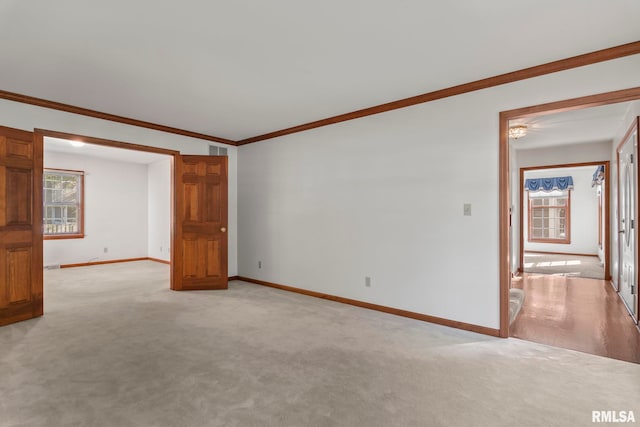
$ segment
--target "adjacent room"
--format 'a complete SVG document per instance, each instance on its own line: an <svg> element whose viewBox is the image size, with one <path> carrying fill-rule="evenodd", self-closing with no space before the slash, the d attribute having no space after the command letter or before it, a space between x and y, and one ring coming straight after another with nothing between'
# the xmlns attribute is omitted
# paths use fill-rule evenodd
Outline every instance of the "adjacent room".
<svg viewBox="0 0 640 427"><path fill-rule="evenodd" d="M633 311L628 310L623 293L619 293L618 251L610 251L619 242L616 224L612 224L610 212L618 212L618 186L624 174L617 165L619 158L615 153L640 107L640 102L634 101L519 119L510 123L513 134L510 141L513 152L511 174L513 180L512 199L520 201L514 210L512 236L513 270L517 275L512 281L515 309L510 331L512 337L586 352L602 356L640 363L640 340ZM616 205L611 211L612 199Z"/></svg>
<svg viewBox="0 0 640 427"><path fill-rule="evenodd" d="M50 269L84 266L116 262L150 260L168 264L171 260L170 254L172 166L170 157L166 155L94 145L76 141L45 137L44 143L43 204L44 267Z"/></svg>
<svg viewBox="0 0 640 427"><path fill-rule="evenodd" d="M523 257L522 271L526 273L555 274L604 280L604 261L603 238L608 225L604 225L604 164L586 166L533 169L524 170L522 187L524 192L522 209L523 213L522 235Z"/></svg>

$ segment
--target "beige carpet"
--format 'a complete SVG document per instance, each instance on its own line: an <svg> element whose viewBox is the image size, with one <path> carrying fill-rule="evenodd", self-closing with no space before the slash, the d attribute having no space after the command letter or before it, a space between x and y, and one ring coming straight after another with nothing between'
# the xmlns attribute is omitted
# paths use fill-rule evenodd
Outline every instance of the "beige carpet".
<svg viewBox="0 0 640 427"><path fill-rule="evenodd" d="M524 272L530 273L563 275L568 276L600 279L604 279L604 268L597 256L581 256L573 255L553 254L533 253L525 252L524 257Z"/></svg>
<svg viewBox="0 0 640 427"><path fill-rule="evenodd" d="M168 290L168 265L146 262L46 271L46 317L0 328L0 425L5 426L496 426L591 426L592 410L632 410L640 417L640 365L618 361L513 339L498 339L251 284L232 282L228 291L174 292Z"/></svg>

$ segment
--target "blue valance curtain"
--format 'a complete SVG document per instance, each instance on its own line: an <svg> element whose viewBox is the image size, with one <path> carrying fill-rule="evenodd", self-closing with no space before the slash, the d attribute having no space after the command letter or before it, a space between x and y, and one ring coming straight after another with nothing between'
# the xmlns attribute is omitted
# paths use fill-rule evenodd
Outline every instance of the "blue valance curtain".
<svg viewBox="0 0 640 427"><path fill-rule="evenodd" d="M557 190L573 190L573 178L570 176L566 176L564 177L543 178L527 179L525 181L525 190L536 192L537 191L542 191L549 192Z"/></svg>
<svg viewBox="0 0 640 427"><path fill-rule="evenodd" d="M601 184L604 180L604 165L599 165L593 175L592 184L591 186L594 187L599 184Z"/></svg>

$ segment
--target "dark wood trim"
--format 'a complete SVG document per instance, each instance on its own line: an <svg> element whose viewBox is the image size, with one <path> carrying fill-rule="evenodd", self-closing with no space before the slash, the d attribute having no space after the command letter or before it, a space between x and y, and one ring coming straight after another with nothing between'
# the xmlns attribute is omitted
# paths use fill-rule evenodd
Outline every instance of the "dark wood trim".
<svg viewBox="0 0 640 427"><path fill-rule="evenodd" d="M567 58L455 86L430 92L319 120L272 132L237 141L227 139L125 117L26 95L0 90L0 99L8 100L66 112L174 134L236 146L247 144L351 120L449 97L553 73L638 54L640 53L640 41L630 43ZM536 111L532 111L526 115L533 115Z"/></svg>
<svg viewBox="0 0 640 427"><path fill-rule="evenodd" d="M171 261L170 268L170 289L173 289L173 285L175 278L174 272L176 268L175 259L176 227L176 222L175 199L176 195L175 191L176 169L180 154L176 154L171 157L171 166L170 171L171 175L170 180L170 249L170 257Z"/></svg>
<svg viewBox="0 0 640 427"><path fill-rule="evenodd" d="M625 142L626 142L633 132L633 131L638 129L639 125L640 117L636 117L633 121L632 123L621 140L616 147L616 153L620 153L621 149Z"/></svg>
<svg viewBox="0 0 640 427"><path fill-rule="evenodd" d="M43 178L46 171L55 171L75 174L80 176L80 187L81 191L79 211L80 215L79 220L79 232L71 234L47 234L43 232L43 240L83 239L85 236L84 232L85 222L85 182L84 178L85 174L84 171L43 167ZM43 207L43 218L44 216L44 205Z"/></svg>
<svg viewBox="0 0 640 427"><path fill-rule="evenodd" d="M511 205L509 179L510 174L508 129L510 120L517 118L527 117L527 111L533 116L610 104L640 99L640 87L632 88L554 102L506 111L499 112L499 253L500 307L500 337L509 337L509 290L511 283L510 260L510 209ZM605 164L605 179L609 182L606 186L605 203L605 223L610 225L610 194L611 190L610 167L609 161L598 164ZM610 265L611 236L610 232L605 234L605 280L611 280Z"/></svg>
<svg viewBox="0 0 640 427"><path fill-rule="evenodd" d="M559 164L546 165L536 166L529 166L521 168L521 170L526 171L542 170L547 169L568 168L572 168L590 166L596 166L605 165L606 163L610 163L610 160L604 160L600 161L594 161L573 163ZM524 188L524 180L522 183ZM640 98L640 91L639 96Z"/></svg>
<svg viewBox="0 0 640 427"><path fill-rule="evenodd" d="M64 139L77 140L88 143L116 148L149 152L167 155L171 161L171 187L170 191L171 203L171 238L170 245L172 253L172 260L173 260L175 244L175 208L174 201L175 197L174 186L175 178L176 157L180 155L179 151L124 142L62 132L42 129L35 129L34 134L43 140L45 136ZM42 227L42 212L40 212L40 230ZM172 272L169 282L173 283L174 277ZM41 259L40 265L44 265ZM171 262L172 267L174 262Z"/></svg>
<svg viewBox="0 0 640 427"><path fill-rule="evenodd" d="M603 187L602 187L605 193L604 202L604 242L603 240L604 248L604 280L611 280L611 240L611 189L612 189L610 160L604 163L604 171L605 181Z"/></svg>
<svg viewBox="0 0 640 427"><path fill-rule="evenodd" d="M235 276L238 280L287 291L346 304L396 315L441 325L474 332L495 337L499 336L499 330L482 326L442 318L414 312L384 306L332 295L274 283L249 278L242 276Z"/></svg>
<svg viewBox="0 0 640 427"><path fill-rule="evenodd" d="M149 258L145 257L139 257L141 258L118 259L114 260L110 260L90 262L82 263L68 264L60 265L60 268L68 268L81 267L99 265L117 263L140 261L149 260Z"/></svg>
<svg viewBox="0 0 640 427"><path fill-rule="evenodd" d="M84 171L80 170L64 169L47 167L45 166L44 165L43 170L57 171L62 172L69 172L73 173L80 174L84 175Z"/></svg>
<svg viewBox="0 0 640 427"><path fill-rule="evenodd" d="M105 146L123 149L148 152L172 156L180 154L180 152L176 150L167 149L132 143L93 137L56 131L41 129L37 129L34 131L41 133L43 136L68 140L85 142L85 143Z"/></svg>
<svg viewBox="0 0 640 427"><path fill-rule="evenodd" d="M387 103L323 119L276 131L241 140L237 142L239 146L308 130L398 109L449 97L531 78L628 56L640 53L640 41L630 43L576 56L475 81Z"/></svg>
<svg viewBox="0 0 640 427"><path fill-rule="evenodd" d="M511 218L510 169L510 165L508 135L509 119L505 113L501 112L499 116L499 225L499 287L500 327L499 336L506 339L509 335L509 291L511 280L511 256L510 252ZM522 220L519 225L522 227Z"/></svg>
<svg viewBox="0 0 640 427"><path fill-rule="evenodd" d="M208 135L181 129L140 120L107 113L76 106L26 95L0 90L0 99L4 99L8 100L56 110L125 124L159 131L174 134L235 146L237 143L231 140L211 135Z"/></svg>
<svg viewBox="0 0 640 427"><path fill-rule="evenodd" d="M63 234L51 235L43 234L43 240L55 240L76 239L82 239L86 236L83 234Z"/></svg>
<svg viewBox="0 0 640 427"><path fill-rule="evenodd" d="M596 254L591 254L571 253L562 252L546 251L535 251L527 250L526 253L547 254L556 255L560 255L581 256L587 256L598 257L598 255Z"/></svg>
<svg viewBox="0 0 640 427"><path fill-rule="evenodd" d="M508 120L512 120L527 117L532 117L588 108L640 99L640 87L635 87L626 89L564 100L511 110L503 111Z"/></svg>
<svg viewBox="0 0 640 427"><path fill-rule="evenodd" d="M519 184L519 225L519 258L518 271L524 272L524 225L523 221L524 217L524 208L523 210L524 202L524 181L525 183L524 174L524 169L520 167L519 174L520 179Z"/></svg>
<svg viewBox="0 0 640 427"><path fill-rule="evenodd" d="M156 258L151 257L147 257L149 258L145 258L148 260L160 263L171 265L171 261L169 260L164 260Z"/></svg>
<svg viewBox="0 0 640 427"><path fill-rule="evenodd" d="M43 316L44 312L44 297L43 286L44 280L43 276L44 272L43 266L44 262L43 247L44 247L42 222L43 214L43 189L42 182L44 165L43 140L43 136L37 132L33 132L33 177L34 181L33 194L32 221L33 251L32 253L31 270L33 280L32 285L32 293L39 300L33 311L33 317Z"/></svg>
<svg viewBox="0 0 640 427"><path fill-rule="evenodd" d="M240 280L239 277L240 276L234 275L236 276L232 276L228 277L228 281Z"/></svg>

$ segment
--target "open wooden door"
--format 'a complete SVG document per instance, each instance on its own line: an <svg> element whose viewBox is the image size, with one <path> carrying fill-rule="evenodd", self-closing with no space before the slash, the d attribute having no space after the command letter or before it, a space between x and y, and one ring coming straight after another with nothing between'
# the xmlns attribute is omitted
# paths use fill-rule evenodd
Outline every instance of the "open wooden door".
<svg viewBox="0 0 640 427"><path fill-rule="evenodd" d="M174 193L175 211L171 289L176 290L194 290L227 289L228 285L227 268L227 227L228 212L227 187L227 156L205 156L177 155L175 163Z"/></svg>
<svg viewBox="0 0 640 427"><path fill-rule="evenodd" d="M42 165L43 155L42 136L21 130L0 127L0 326L41 316L43 311L42 219Z"/></svg>

